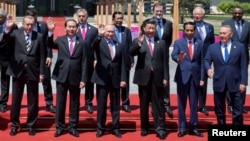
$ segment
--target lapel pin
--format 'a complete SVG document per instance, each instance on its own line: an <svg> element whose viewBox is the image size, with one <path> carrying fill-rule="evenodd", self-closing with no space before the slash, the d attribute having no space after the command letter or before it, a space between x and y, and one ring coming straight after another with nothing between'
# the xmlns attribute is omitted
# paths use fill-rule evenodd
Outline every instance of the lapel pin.
<svg viewBox="0 0 250 141"><path fill-rule="evenodd" d="M236 46L233 47L236 48Z"/></svg>

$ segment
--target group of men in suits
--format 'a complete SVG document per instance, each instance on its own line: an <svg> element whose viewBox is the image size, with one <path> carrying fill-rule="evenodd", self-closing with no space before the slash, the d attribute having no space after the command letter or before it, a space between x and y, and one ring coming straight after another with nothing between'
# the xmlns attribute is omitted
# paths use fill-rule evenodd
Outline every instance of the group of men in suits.
<svg viewBox="0 0 250 141"><path fill-rule="evenodd" d="M0 9L0 49L8 49L0 54L11 52L11 58L5 63L1 57L1 84L2 91L0 102L0 111L5 113L9 86L9 76L13 76L13 94L11 112L11 130L10 135L15 136L20 125L19 120L21 101L25 84L27 85L28 103L28 115L27 124L29 135L35 135L34 127L38 113L38 82L43 82L45 94L46 110L52 112L56 112L56 128L55 137L61 136L64 132L65 126L65 114L67 91L70 91L70 118L68 130L71 135L79 137L77 129L80 101L80 90L85 87L85 108L88 113L93 113L94 84L96 84L97 108L97 130L96 137L104 136L108 93L110 96L110 111L112 115L112 133L117 137L121 137L119 122L120 112L120 96L122 100L122 111L131 112L129 97L129 77L130 69L134 63L133 56L137 56L138 60L135 66L134 83L138 85L140 102L141 136L146 136L149 131L149 123L148 110L151 102L156 134L160 139L165 139L167 135L165 121L165 112L172 118L172 111L170 107L169 90L169 48L172 42L172 22L163 18L163 5L157 3L153 7L153 17L145 20L141 26L141 34L132 42L131 31L122 25L123 16L122 12L115 12L112 16L113 25L101 25L97 28L87 23L88 15L86 9L79 9L76 13L77 21L70 19L65 22L66 34L53 41L53 32L55 25L54 20L49 18L47 24L38 22L35 11L27 11L26 15L23 20L23 27L18 30L11 17L7 17L7 13ZM205 13L204 8L196 7L193 11L193 22L187 22L183 24L184 36L174 42L171 56L174 61L178 63L174 79L177 84L178 106L178 137L183 137L186 133L186 120L185 111L188 96L190 101L190 116L189 134L200 137L204 135L197 130L198 116L197 111L209 115L206 107L207 79L213 77L213 82L215 110L219 124L225 125L225 97L229 101L228 111L233 114L233 124L238 125L244 124L242 113L247 113L244 107L247 82L247 71L249 59L248 49L250 40L250 23L242 19L243 11L241 7L235 7L232 11L233 18L223 22L219 32L220 42L214 43L214 27L203 20ZM54 107L50 79L50 69L52 54L51 48L58 49L58 58L51 78L56 79L57 89L56 110ZM213 63L214 70L210 69Z"/></svg>

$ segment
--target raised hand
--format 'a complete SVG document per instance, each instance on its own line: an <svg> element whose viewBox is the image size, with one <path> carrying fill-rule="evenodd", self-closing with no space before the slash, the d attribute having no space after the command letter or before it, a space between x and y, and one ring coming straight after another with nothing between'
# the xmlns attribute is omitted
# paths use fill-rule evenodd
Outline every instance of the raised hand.
<svg viewBox="0 0 250 141"><path fill-rule="evenodd" d="M105 31L105 25L104 24L100 24L98 27L98 34L99 36L103 36Z"/></svg>
<svg viewBox="0 0 250 141"><path fill-rule="evenodd" d="M6 20L6 30L9 31L10 31L12 27L15 23L13 20L13 19L12 15L7 15Z"/></svg>
<svg viewBox="0 0 250 141"><path fill-rule="evenodd" d="M144 36L140 30L138 37L138 42L141 44L143 42Z"/></svg>
<svg viewBox="0 0 250 141"><path fill-rule="evenodd" d="M53 18L49 17L47 20L47 27L50 32L53 32L55 28L56 24L56 22L54 22Z"/></svg>

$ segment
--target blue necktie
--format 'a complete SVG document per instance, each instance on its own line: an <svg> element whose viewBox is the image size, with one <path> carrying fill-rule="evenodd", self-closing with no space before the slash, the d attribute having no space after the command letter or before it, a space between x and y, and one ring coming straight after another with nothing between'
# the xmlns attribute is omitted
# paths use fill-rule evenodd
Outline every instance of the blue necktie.
<svg viewBox="0 0 250 141"><path fill-rule="evenodd" d="M228 47L225 43L224 48L224 61L227 63L229 56Z"/></svg>
<svg viewBox="0 0 250 141"><path fill-rule="evenodd" d="M157 30L158 36L161 40L162 35L161 30L161 21L159 19L158 21Z"/></svg>
<svg viewBox="0 0 250 141"><path fill-rule="evenodd" d="M237 21L237 30L238 36L240 39L241 35L241 26L239 21Z"/></svg>
<svg viewBox="0 0 250 141"><path fill-rule="evenodd" d="M121 31L120 27L117 27L115 31L116 31L116 35L120 43L121 43Z"/></svg>

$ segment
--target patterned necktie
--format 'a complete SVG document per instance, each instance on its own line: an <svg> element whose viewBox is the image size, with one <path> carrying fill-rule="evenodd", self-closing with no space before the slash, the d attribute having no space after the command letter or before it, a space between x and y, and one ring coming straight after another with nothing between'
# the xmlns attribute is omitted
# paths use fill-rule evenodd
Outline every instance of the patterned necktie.
<svg viewBox="0 0 250 141"><path fill-rule="evenodd" d="M114 59L114 53L112 45L112 41L109 41L108 44L109 49L112 60Z"/></svg>
<svg viewBox="0 0 250 141"><path fill-rule="evenodd" d="M85 39L86 37L86 31L85 26L82 26L82 31L81 35L82 33L82 38Z"/></svg>
<svg viewBox="0 0 250 141"><path fill-rule="evenodd" d="M239 21L237 21L237 30L238 36L240 39L241 35L241 25Z"/></svg>
<svg viewBox="0 0 250 141"><path fill-rule="evenodd" d="M191 60L192 60L193 54L192 45L192 41L190 39L188 43L189 55Z"/></svg>
<svg viewBox="0 0 250 141"><path fill-rule="evenodd" d="M224 59L225 63L227 63L229 56L228 47L225 43L224 48Z"/></svg>
<svg viewBox="0 0 250 141"><path fill-rule="evenodd" d="M204 40L205 36L204 38L204 33L203 33L201 25L200 27L199 25L198 29L201 39Z"/></svg>
<svg viewBox="0 0 250 141"><path fill-rule="evenodd" d="M69 48L70 56L72 56L74 48L73 41L73 39L70 39L70 43Z"/></svg>
<svg viewBox="0 0 250 141"><path fill-rule="evenodd" d="M148 39L148 46L150 53L151 56L153 56L153 50L152 43L151 39Z"/></svg>
<svg viewBox="0 0 250 141"><path fill-rule="evenodd" d="M29 51L31 46L31 41L29 37L29 34L26 34L25 38L26 40L26 50Z"/></svg>

